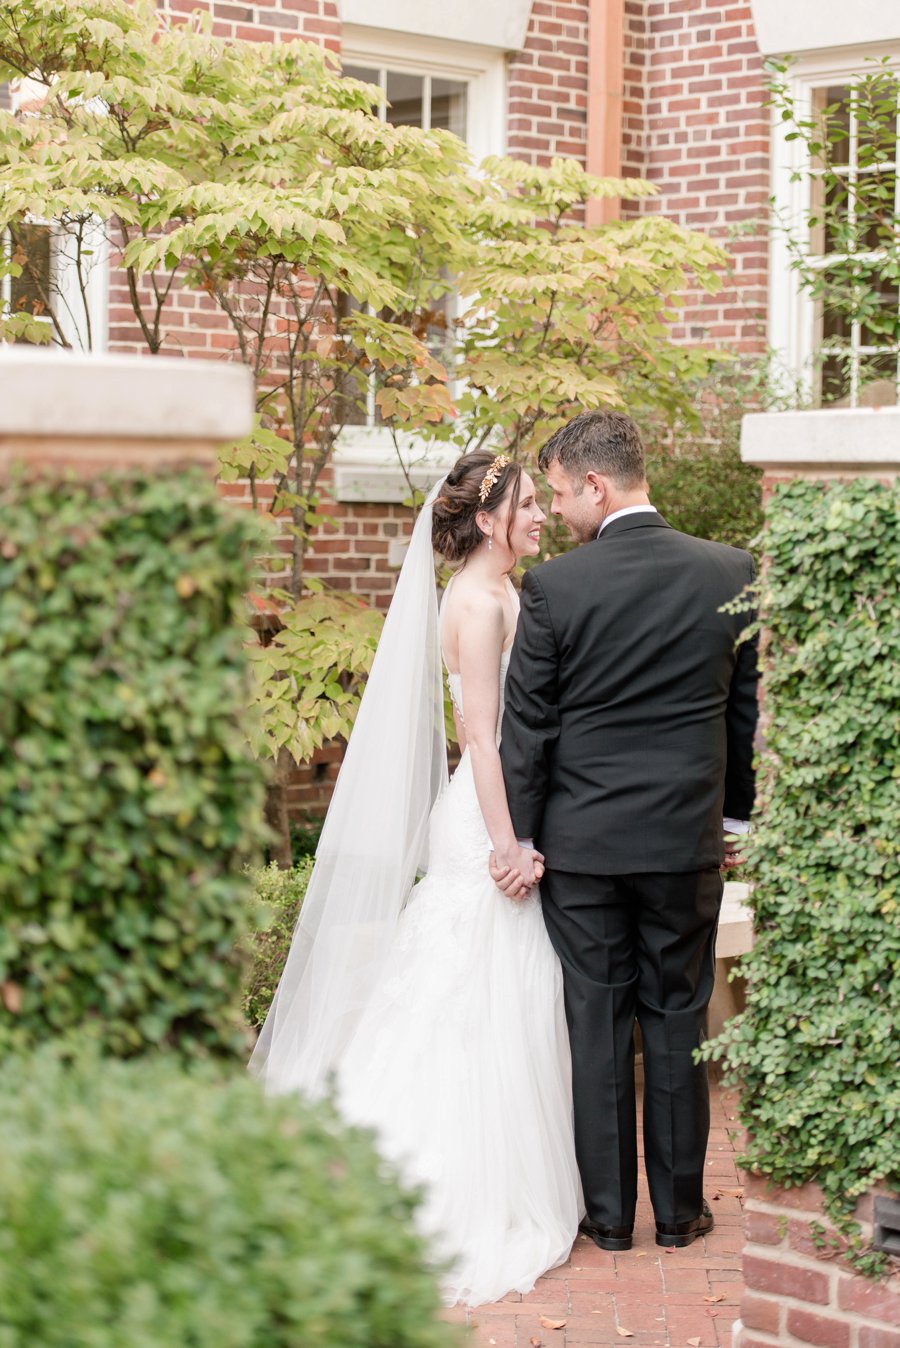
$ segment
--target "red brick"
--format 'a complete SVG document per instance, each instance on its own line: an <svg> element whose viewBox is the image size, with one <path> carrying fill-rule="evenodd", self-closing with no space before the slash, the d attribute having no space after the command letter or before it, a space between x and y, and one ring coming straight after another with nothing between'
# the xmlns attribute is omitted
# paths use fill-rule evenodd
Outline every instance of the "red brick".
<svg viewBox="0 0 900 1348"><path fill-rule="evenodd" d="M787 1218L756 1211L751 1205L747 1207L745 1219L745 1228L748 1241L759 1244L772 1245L781 1244L786 1233Z"/></svg>
<svg viewBox="0 0 900 1348"><path fill-rule="evenodd" d="M829 1279L824 1273L793 1264L784 1258L778 1261L747 1252L744 1258L744 1275L748 1289L786 1296L821 1305L827 1304L829 1297Z"/></svg>
<svg viewBox="0 0 900 1348"><path fill-rule="evenodd" d="M787 1312L787 1330L804 1343L815 1345L819 1348L849 1348L850 1340L850 1325L845 1321L790 1307Z"/></svg>
<svg viewBox="0 0 900 1348"><path fill-rule="evenodd" d="M741 1300L741 1319L747 1328L774 1334L778 1333L780 1325L780 1304L768 1297L758 1295L745 1291Z"/></svg>
<svg viewBox="0 0 900 1348"><path fill-rule="evenodd" d="M889 1283L871 1282L861 1276L844 1276L838 1282L838 1304L841 1309L854 1312L871 1319L884 1321L887 1325L900 1327L900 1278L895 1278Z"/></svg>
<svg viewBox="0 0 900 1348"><path fill-rule="evenodd" d="M858 1333L857 1348L900 1348L900 1329L889 1329L871 1326L860 1326Z"/></svg>

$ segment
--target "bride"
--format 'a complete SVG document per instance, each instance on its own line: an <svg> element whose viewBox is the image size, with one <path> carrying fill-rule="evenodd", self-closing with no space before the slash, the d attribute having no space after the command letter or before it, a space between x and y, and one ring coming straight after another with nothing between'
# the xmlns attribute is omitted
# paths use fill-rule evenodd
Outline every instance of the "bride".
<svg viewBox="0 0 900 1348"><path fill-rule="evenodd" d="M380 1152L426 1194L418 1218L437 1255L451 1270L443 1285L446 1302L477 1305L530 1289L544 1271L566 1260L577 1232L582 1200L572 1138L570 1063L559 966L546 933L534 881L541 874L540 855L519 847L513 834L497 749L506 671L518 613L518 596L508 576L518 557L537 554L542 513L530 477L506 457L478 451L460 458L419 515L322 834L314 871L280 985L250 1065L272 1091L321 1092L331 1072L343 1116L374 1129ZM443 722L442 658L446 667L462 757L448 785ZM431 544L451 563L459 563L438 614ZM487 871L491 848L507 866L501 894Z"/></svg>

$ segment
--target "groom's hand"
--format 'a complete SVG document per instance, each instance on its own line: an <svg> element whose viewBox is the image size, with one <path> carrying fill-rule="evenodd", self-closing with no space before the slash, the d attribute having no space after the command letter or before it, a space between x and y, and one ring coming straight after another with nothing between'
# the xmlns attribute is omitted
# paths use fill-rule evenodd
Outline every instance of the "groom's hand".
<svg viewBox="0 0 900 1348"><path fill-rule="evenodd" d="M743 839L737 839L726 837L724 843L724 859L722 865L722 869L731 869L740 865L743 859L741 851L743 843Z"/></svg>
<svg viewBox="0 0 900 1348"><path fill-rule="evenodd" d="M497 851L491 851L489 861L489 870L492 878L500 891L508 897L518 900L525 898L544 874L543 855L530 847L511 847Z"/></svg>

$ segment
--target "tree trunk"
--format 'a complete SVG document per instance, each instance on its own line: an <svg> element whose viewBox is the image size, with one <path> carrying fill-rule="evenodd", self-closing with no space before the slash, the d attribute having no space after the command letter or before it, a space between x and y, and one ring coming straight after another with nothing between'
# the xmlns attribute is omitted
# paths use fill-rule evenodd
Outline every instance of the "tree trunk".
<svg viewBox="0 0 900 1348"><path fill-rule="evenodd" d="M274 779L267 788L265 808L266 820L274 836L269 846L270 856L282 870L290 870L293 864L287 791L289 778L293 767L293 761L288 751L281 747L276 760Z"/></svg>

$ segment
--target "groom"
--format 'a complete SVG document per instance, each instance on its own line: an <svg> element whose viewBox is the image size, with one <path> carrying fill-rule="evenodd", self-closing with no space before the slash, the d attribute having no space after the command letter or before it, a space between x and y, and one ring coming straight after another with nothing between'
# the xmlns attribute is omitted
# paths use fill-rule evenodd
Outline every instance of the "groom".
<svg viewBox="0 0 900 1348"><path fill-rule="evenodd" d="M637 1018L643 1041L645 1163L659 1246L685 1246L714 1225L702 1191L709 1121L706 1069L692 1055L705 1036L705 1011L713 989L716 930L723 888L720 867L734 861L723 830L743 832L753 804L752 742L757 713L755 649L736 642L748 616L721 611L754 578L750 554L675 531L649 503L640 435L632 419L615 411L581 413L548 440L538 459L553 494L552 507L582 546L527 572L507 683L501 754L513 826L524 847L533 841L546 858L541 890L546 925L562 966L573 1066L575 1141L587 1212L584 1229L603 1249L630 1249L636 1204L637 1162L633 1027ZM496 859L515 866L516 855Z"/></svg>

